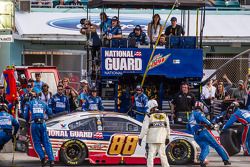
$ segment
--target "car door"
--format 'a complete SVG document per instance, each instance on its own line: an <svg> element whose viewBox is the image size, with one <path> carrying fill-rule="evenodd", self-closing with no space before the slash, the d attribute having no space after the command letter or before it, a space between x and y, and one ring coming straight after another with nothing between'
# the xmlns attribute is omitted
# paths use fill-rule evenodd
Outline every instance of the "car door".
<svg viewBox="0 0 250 167"><path fill-rule="evenodd" d="M111 117L113 116L107 117L102 117L102 119L103 135L110 139L109 141L110 141L109 147L107 151L107 155L114 156L136 156L136 157L145 155L145 151L142 151L142 149L143 145L141 148L138 144L139 134L141 130L141 126L132 121L131 120L119 117Z"/></svg>

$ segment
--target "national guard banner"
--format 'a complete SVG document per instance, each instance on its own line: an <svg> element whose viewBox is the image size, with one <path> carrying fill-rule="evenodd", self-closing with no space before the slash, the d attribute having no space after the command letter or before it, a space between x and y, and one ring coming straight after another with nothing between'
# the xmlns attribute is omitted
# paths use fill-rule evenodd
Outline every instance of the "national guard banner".
<svg viewBox="0 0 250 167"><path fill-rule="evenodd" d="M156 49L155 53L151 62L150 63L149 68L148 75L161 75L165 76L169 78L197 77L202 78L203 74L203 54L201 49ZM102 76L121 76L124 74L142 74L145 72L150 56L152 52L152 49L144 48L101 48L102 61L102 65L101 72Z"/></svg>

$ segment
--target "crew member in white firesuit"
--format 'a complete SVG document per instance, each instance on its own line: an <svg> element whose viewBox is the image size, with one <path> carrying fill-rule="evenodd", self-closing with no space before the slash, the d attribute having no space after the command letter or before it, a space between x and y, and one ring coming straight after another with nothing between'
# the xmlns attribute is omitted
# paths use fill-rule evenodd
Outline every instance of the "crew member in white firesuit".
<svg viewBox="0 0 250 167"><path fill-rule="evenodd" d="M145 116L143 123L142 129L139 137L139 141L138 143L141 147L142 140L146 134L146 144L147 142L149 148L147 160L147 167L153 167L154 165L154 156L155 156L157 152L161 160L161 163L162 167L169 167L169 165L165 151L166 146L169 142L170 133L170 129L168 116L164 113L160 112L157 108L158 104L156 100L152 100L148 101L148 109L149 113Z"/></svg>

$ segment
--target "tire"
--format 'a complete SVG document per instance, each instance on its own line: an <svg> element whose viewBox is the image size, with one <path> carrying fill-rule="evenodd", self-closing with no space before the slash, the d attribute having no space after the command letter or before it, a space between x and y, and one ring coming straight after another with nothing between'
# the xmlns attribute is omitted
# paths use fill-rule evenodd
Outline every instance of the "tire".
<svg viewBox="0 0 250 167"><path fill-rule="evenodd" d="M181 165L188 164L193 162L194 150L191 144L187 141L183 139L178 139L173 141L169 144L168 145L166 149L166 153L168 160L168 162L172 165Z"/></svg>
<svg viewBox="0 0 250 167"><path fill-rule="evenodd" d="M225 131L226 132L221 133L220 137L220 141L222 145L226 150L229 155L230 156L234 155L240 152L241 146L237 133L232 129L229 129Z"/></svg>
<svg viewBox="0 0 250 167"><path fill-rule="evenodd" d="M60 162L61 160L64 164L73 166L77 165L81 165L86 160L88 153L88 152L87 148L85 144L79 140L77 140L73 139L75 140L70 140L64 143L61 148L60 151Z"/></svg>

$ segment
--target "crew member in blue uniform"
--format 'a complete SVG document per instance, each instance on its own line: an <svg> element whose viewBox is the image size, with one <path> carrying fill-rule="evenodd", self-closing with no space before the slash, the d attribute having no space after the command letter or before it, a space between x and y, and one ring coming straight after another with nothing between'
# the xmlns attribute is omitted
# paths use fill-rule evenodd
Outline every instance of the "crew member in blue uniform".
<svg viewBox="0 0 250 167"><path fill-rule="evenodd" d="M45 82L41 81L41 73L37 72L35 74L36 81L35 79L34 84L34 91L35 89L36 93L40 93L42 91L42 87L44 83Z"/></svg>
<svg viewBox="0 0 250 167"><path fill-rule="evenodd" d="M57 87L57 92L56 94L52 96L51 100L50 98L49 106L52 110L53 114L65 113L69 113L70 111L69 101L67 97L63 94L63 85L59 84Z"/></svg>
<svg viewBox="0 0 250 167"><path fill-rule="evenodd" d="M13 118L13 116L8 113L8 106L4 103L0 103L0 151L1 151L6 143L7 143L11 138L13 142L16 135L19 128L19 124L17 120ZM12 129L14 126L14 132L12 135Z"/></svg>
<svg viewBox="0 0 250 167"><path fill-rule="evenodd" d="M24 114L24 110L25 104L31 100L32 100L32 94L31 94L33 87L31 83L28 83L27 86L25 93L26 91L26 93L22 95L20 101L21 99L21 116L22 118Z"/></svg>
<svg viewBox="0 0 250 167"><path fill-rule="evenodd" d="M41 161L42 167L46 166L45 158L45 154L43 150L42 145L43 145L48 156L49 164L50 162L50 167L54 167L54 158L51 144L47 133L47 129L45 121L45 115L46 113L49 117L53 114L51 110L48 106L47 104L46 104L38 98L36 93L32 91L33 98L30 102L26 103L24 117L27 123L31 123L30 127L31 131L31 136L34 147L35 150L39 157Z"/></svg>
<svg viewBox="0 0 250 167"><path fill-rule="evenodd" d="M250 124L250 111L246 110L239 109L239 103L237 102L233 102L228 108L228 113L231 113L231 117L230 118L224 126L223 125L222 132L226 129L230 127L234 122L238 121L244 125L244 130L242 134L242 141L244 153L244 155L249 156L250 154L250 132L249 128Z"/></svg>
<svg viewBox="0 0 250 167"><path fill-rule="evenodd" d="M195 104L194 110L192 112L189 118L188 124L187 126L189 131L191 131L194 136L194 138L197 143L200 147L201 149L201 153L199 158L200 160L200 166L202 167L206 167L205 160L205 159L209 153L209 146L210 146L216 150L217 152L221 157L224 163L224 165L228 165L232 164L229 161L229 157L223 146L220 145L213 136L207 129L206 126L207 126L212 129L215 127L210 121L206 119L203 112L204 112L204 104L198 101Z"/></svg>
<svg viewBox="0 0 250 167"><path fill-rule="evenodd" d="M147 107L148 101L148 97L143 93L143 89L139 84L136 88L136 92L134 96L135 102L135 109L137 110L134 110L135 114L135 119L141 122L143 122L146 112L147 114L148 105Z"/></svg>
<svg viewBox="0 0 250 167"><path fill-rule="evenodd" d="M102 102L101 97L97 96L97 91L99 91L95 88L92 88L91 91L91 95L87 97L86 102L83 104L82 109L84 111L103 111L104 109Z"/></svg>
<svg viewBox="0 0 250 167"><path fill-rule="evenodd" d="M117 16L114 16L112 19L112 23L110 27L108 27L108 29L106 33L106 38L110 40L115 39L121 39L122 37L122 30L119 24L119 20Z"/></svg>
<svg viewBox="0 0 250 167"><path fill-rule="evenodd" d="M130 33L128 37L128 39L135 39L135 46L132 46L132 44L131 45L132 47L136 47L136 44L138 48L138 44L143 45L148 45L147 36L145 32L144 33L140 25L136 25L136 26L133 31L133 32ZM132 43L132 41L130 42Z"/></svg>

